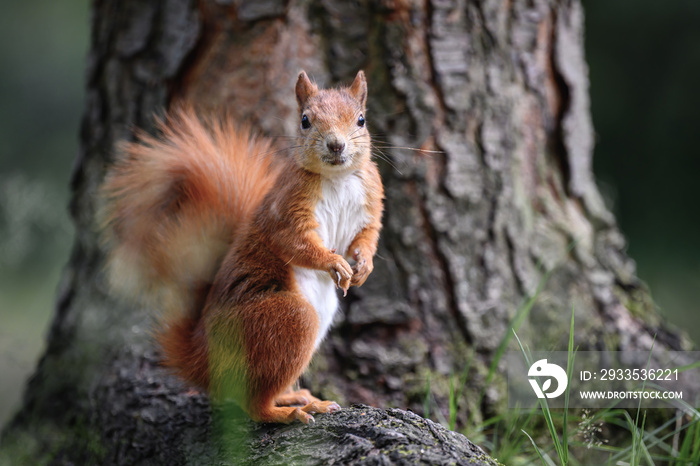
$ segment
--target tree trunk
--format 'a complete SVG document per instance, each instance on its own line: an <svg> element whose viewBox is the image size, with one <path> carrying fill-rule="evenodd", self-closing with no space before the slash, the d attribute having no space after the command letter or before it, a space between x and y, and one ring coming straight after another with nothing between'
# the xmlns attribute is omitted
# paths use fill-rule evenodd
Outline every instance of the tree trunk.
<svg viewBox="0 0 700 466"><path fill-rule="evenodd" d="M47 349L26 391L23 409L6 430L2 442L27 451L28 457L67 462L100 457L107 463L150 461L170 449L176 464L190 460L211 428L206 397L191 393L159 367L149 334L152 311L127 306L108 295L101 269L104 255L95 233L96 192L112 159L115 142L133 138L133 127L152 128L153 117L181 99L192 102L204 112L224 109L271 136L294 135L297 119L293 85L301 68L323 86L349 82L359 68L366 70L369 86L367 122L375 141L387 197L383 231L374 271L367 283L344 300L343 313L302 382L315 392L346 405L359 402L381 407L397 406L423 412L427 380L433 393L433 410L448 410L449 380L470 362L472 370L459 411L459 423L503 409L503 387L488 389L483 404L477 405L485 373L520 303L545 284L518 336L535 348L566 348L570 310L575 307L577 345L582 349L650 350L654 333L657 346L686 350L690 343L663 326L624 249L624 241L595 186L591 166L593 135L589 112L587 71L583 51L583 12L579 0L516 2L494 0L346 1L216 0L101 0L94 2L92 48L88 58L86 107L81 134L82 146L74 170L72 212L78 234L71 259L65 272Z"/></svg>

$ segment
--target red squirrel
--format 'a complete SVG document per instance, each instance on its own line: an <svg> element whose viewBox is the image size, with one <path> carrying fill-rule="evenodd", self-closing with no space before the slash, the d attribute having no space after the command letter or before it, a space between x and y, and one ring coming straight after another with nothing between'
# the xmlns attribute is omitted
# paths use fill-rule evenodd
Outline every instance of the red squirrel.
<svg viewBox="0 0 700 466"><path fill-rule="evenodd" d="M312 414L340 410L338 403L316 399L306 390L291 390L327 333L338 305L338 287L345 293L350 286L361 286L371 273L381 227L383 189L376 164L371 159L370 138L365 121L367 82L361 70L349 88L319 90L302 70L296 83L299 123L296 146L286 151L276 150L273 143L228 119L201 119L192 109L183 106L158 123L159 137L140 132L136 141L120 145L121 157L110 170L101 189L103 204L103 231L109 250L107 261L110 282L118 288L150 296L166 315L155 335L164 355L164 363L188 382L206 390L214 400L235 400L254 421L276 423L313 422Z"/></svg>

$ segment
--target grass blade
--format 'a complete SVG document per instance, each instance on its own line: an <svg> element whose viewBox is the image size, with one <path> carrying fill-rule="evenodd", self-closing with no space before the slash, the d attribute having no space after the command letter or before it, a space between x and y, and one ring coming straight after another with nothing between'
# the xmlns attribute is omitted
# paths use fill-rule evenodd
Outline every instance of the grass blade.
<svg viewBox="0 0 700 466"><path fill-rule="evenodd" d="M523 434L525 434L531 442L537 454L544 465L549 466L556 466L549 456L546 453L542 452L535 442L529 434L523 430L522 429Z"/></svg>

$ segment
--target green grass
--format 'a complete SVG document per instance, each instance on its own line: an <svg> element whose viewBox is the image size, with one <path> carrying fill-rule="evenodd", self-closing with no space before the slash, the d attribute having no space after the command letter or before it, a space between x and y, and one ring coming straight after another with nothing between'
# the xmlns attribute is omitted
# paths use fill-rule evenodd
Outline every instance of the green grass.
<svg viewBox="0 0 700 466"><path fill-rule="evenodd" d="M682 408L676 411L654 410L654 426L649 421L648 412L639 406L636 410L620 409L614 405L597 411L568 409L569 394L567 389L564 409L550 409L546 399L541 399L539 407L528 409L508 409L499 415L461 430L470 438L474 433L481 433L478 443L487 450L489 454L504 464L513 465L541 464L546 465L578 465L597 464L620 465L700 465L700 412L686 403L680 403ZM459 378L453 377L450 384L449 421L443 423L453 430L456 426L458 403L471 366L469 363ZM573 343L574 318L572 309L568 350L567 377L571 381L576 353ZM533 361L528 346L521 342L516 333L512 332L529 367ZM430 406L430 380L426 385L426 406ZM669 413L663 421L659 421L659 412ZM688 369L696 367L691 364Z"/></svg>
<svg viewBox="0 0 700 466"><path fill-rule="evenodd" d="M546 398L540 400L540 406L529 409L504 409L499 415L479 421L473 411L469 413L469 424L461 428L461 432L484 448L491 456L507 465L581 465L596 464L619 465L700 465L700 412L685 402L674 400L681 407L676 410L654 410L650 413L641 407L641 400L636 410L620 409L613 403L609 407L595 411L569 409L569 389L566 390L563 409L550 409ZM485 395L485 387L489 387L499 375L497 369L508 345L515 339L529 368L533 361L528 346L517 337L517 330L527 317L550 274L545 273L534 296L524 301L510 323L510 330L502 339L486 374L475 407L480 408ZM470 356L461 374L451 376L449 383L449 420L442 417L440 409L432 410L431 380L427 379L424 402L426 417L433 411L440 422L452 430L456 430L459 411L459 402L473 366ZM568 381L572 380L576 350L573 339L575 327L574 312L572 308L569 330L567 368ZM700 367L698 362L678 368L679 372Z"/></svg>
<svg viewBox="0 0 700 466"><path fill-rule="evenodd" d="M569 464L569 451L568 422L569 400L569 390L565 391L565 405L563 410L562 435L561 440L557 432L557 426L554 421L553 417L546 398L539 399L539 404L544 415L544 419L555 451L559 460L559 464L564 465ZM574 311L572 307L568 352L567 369L567 379L570 385L575 355L575 351L573 347L574 323ZM528 347L523 345L513 328L513 332L522 353L526 361L526 367L530 367L534 362ZM532 437L523 430L523 432L531 442L543 464L553 464L551 459L538 447Z"/></svg>
<svg viewBox="0 0 700 466"><path fill-rule="evenodd" d="M475 432L483 435L477 441L492 456L504 464L515 465L541 464L546 465L576 465L599 464L636 466L641 465L700 465L700 412L686 403L680 403L681 409L676 411L654 410L654 426L649 421L648 412L639 406L636 410L620 409L614 405L597 411L568 409L568 390L566 391L564 409L550 409L545 398L540 400L539 407L528 409L508 409L499 415L461 430L470 438ZM456 377L452 378L450 386L449 415L448 427L454 430L456 426L458 403L469 369L469 364L459 378L459 385L455 386ZM567 377L571 380L576 351L573 345L574 317L572 312L568 352ZM517 334L513 332L529 367L533 362L529 348L520 341ZM426 385L426 406L429 406L429 380ZM662 422L659 413L669 413Z"/></svg>

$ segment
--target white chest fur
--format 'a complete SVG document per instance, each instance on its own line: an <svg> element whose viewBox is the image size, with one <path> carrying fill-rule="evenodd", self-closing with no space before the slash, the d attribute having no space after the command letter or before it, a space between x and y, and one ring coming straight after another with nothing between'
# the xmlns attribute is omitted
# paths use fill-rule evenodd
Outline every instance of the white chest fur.
<svg viewBox="0 0 700 466"><path fill-rule="evenodd" d="M355 237L369 222L369 217L364 205L366 197L365 189L361 180L355 173L343 176L326 179L322 180L322 197L316 206L314 214L319 225L317 231L327 249L335 249L337 254L346 255L348 248ZM316 341L316 347L320 344L329 329L338 306L338 299L335 284L331 279L328 271L314 270L295 266L294 271L297 282L304 296L315 309L319 319L319 330ZM346 258L353 255L351 250Z"/></svg>

